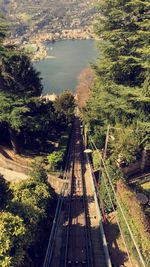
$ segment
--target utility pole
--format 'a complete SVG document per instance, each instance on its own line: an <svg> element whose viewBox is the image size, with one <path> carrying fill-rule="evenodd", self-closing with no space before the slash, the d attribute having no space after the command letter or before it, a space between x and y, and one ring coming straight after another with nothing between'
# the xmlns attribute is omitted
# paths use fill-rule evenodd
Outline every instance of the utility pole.
<svg viewBox="0 0 150 267"><path fill-rule="evenodd" d="M105 142L104 154L103 155L103 160L105 160L107 154L107 150L109 138L110 125L108 125L107 130Z"/></svg>
<svg viewBox="0 0 150 267"><path fill-rule="evenodd" d="M85 124L84 131L84 140L85 148L87 148L88 144L88 129L86 125Z"/></svg>

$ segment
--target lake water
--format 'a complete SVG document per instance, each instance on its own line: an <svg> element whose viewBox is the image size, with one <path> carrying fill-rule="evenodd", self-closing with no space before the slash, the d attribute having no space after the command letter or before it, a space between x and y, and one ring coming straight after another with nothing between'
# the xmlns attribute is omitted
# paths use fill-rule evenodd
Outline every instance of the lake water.
<svg viewBox="0 0 150 267"><path fill-rule="evenodd" d="M82 69L86 68L89 63L94 63L96 59L97 54L96 49L96 45L94 40L63 40L65 41L60 41L53 43L47 44L48 52L48 58L40 61L35 62L34 65L37 70L41 72L41 77L43 77L43 84L44 88L43 92L44 94L49 93L49 94L56 93L56 94L61 92L65 89L69 89L74 91L77 85L77 78Z"/></svg>

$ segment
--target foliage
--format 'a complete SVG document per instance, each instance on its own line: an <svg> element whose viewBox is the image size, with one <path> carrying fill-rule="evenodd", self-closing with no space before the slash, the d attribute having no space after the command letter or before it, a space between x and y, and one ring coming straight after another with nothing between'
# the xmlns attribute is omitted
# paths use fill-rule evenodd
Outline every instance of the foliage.
<svg viewBox="0 0 150 267"><path fill-rule="evenodd" d="M2 212L0 216L0 266L4 267L13 266L19 266L23 263L24 257L26 253L25 246L24 247L26 231L24 223L22 219L17 215L15 216L8 212Z"/></svg>
<svg viewBox="0 0 150 267"><path fill-rule="evenodd" d="M0 56L4 56L5 52L4 51L3 42L6 35L6 31L7 29L6 25L6 21L5 21L3 16L2 15L1 13L0 16Z"/></svg>
<svg viewBox="0 0 150 267"><path fill-rule="evenodd" d="M1 174L0 175L0 209L3 209L4 208L6 204L8 199L9 199L10 195L9 185L8 184L5 180Z"/></svg>
<svg viewBox="0 0 150 267"><path fill-rule="evenodd" d="M19 183L9 185L9 191L12 194L7 195L7 205L4 206L4 212L1 213L0 220L0 245L0 266L22 266L26 260L27 265L35 261L36 253L43 257L43 251L47 245L48 239L47 231L50 229L55 210L57 200L56 195L53 189L48 183L48 179L46 174L40 162L36 162L33 167L35 167L31 173L31 178L27 180L23 181ZM7 189L5 184L3 180L0 180L0 184L2 183L3 191Z"/></svg>
<svg viewBox="0 0 150 267"><path fill-rule="evenodd" d="M115 133L116 138L114 144L114 146L109 137L110 146L109 144L110 154L114 152L114 158L120 157L125 159L127 163L134 161L140 153L142 148L146 145L150 137L148 130L150 126L150 108L149 85L150 87L148 58L149 50L149 27L148 11L149 5L148 1L118 0L108 0L99 2L98 6L100 14L95 25L95 31L100 39L98 46L98 50L100 55L95 66L92 66L96 76L95 82L91 92L90 98L83 112L82 116L85 124L89 126L89 131L99 148L103 148L107 126L109 124L117 128L118 125L123 129ZM133 133L130 137L128 131L130 128ZM114 132L111 130L110 135Z"/></svg>
<svg viewBox="0 0 150 267"><path fill-rule="evenodd" d="M121 128L120 125L116 125L117 129L115 129L110 137L113 137L109 139L109 150L112 155L111 159L115 161L119 164L123 162L126 164L130 164L128 163L133 162L141 155L141 152L143 148L141 137L141 135L132 128L130 127L125 128Z"/></svg>
<svg viewBox="0 0 150 267"><path fill-rule="evenodd" d="M47 160L49 164L48 169L48 170L53 171L60 171L60 167L62 170L64 167L67 154L69 140L70 138L71 127L69 127L65 130L67 131L62 132L62 133L60 137L58 147L51 153L47 156Z"/></svg>
<svg viewBox="0 0 150 267"><path fill-rule="evenodd" d="M99 169L100 165L100 161L101 157L100 152L99 150L94 150L92 154L92 158L94 167L94 171L95 170Z"/></svg>
<svg viewBox="0 0 150 267"><path fill-rule="evenodd" d="M38 143L38 145L42 145L49 136L49 131L56 131L57 120L53 104L52 102L45 102L45 100L39 97L42 92L42 86L41 82L40 73L35 70L29 58L25 55L23 51L20 51L16 48L11 47L8 49L3 46L4 51L10 53L5 53L0 60L0 100L1 104L0 109L0 121L1 125L5 125L6 131L7 129L7 134L10 138L11 143L15 153L20 153L20 148L24 146L29 147L32 143L35 147ZM3 43L4 38L4 34L1 42ZM0 26L1 28L1 21Z"/></svg>
<svg viewBox="0 0 150 267"><path fill-rule="evenodd" d="M127 220L130 226L135 239L140 249L141 250L145 260L146 266L149 266L149 240L150 236L149 231L149 224L140 205L140 203L138 202L134 192L133 192L123 183L119 181L117 184L117 194ZM130 239L128 230L127 230L120 213L119 212L119 217L126 237L131 250L135 258L137 259L138 257L135 251L133 243Z"/></svg>
<svg viewBox="0 0 150 267"><path fill-rule="evenodd" d="M100 193L103 201L105 205L106 210L108 213L112 211L113 211L113 207L116 208L117 204L116 205L116 200L114 194L114 193L110 184L110 182L107 175L106 174L104 170L103 169L100 178ZM107 172L108 172L113 186L116 191L116 187L118 180L124 180L124 178L122 172L117 168L115 164L112 164L111 160L110 159L105 162L106 169L107 167ZM112 202L113 204L114 205L112 207ZM110 199L111 197L111 201Z"/></svg>
<svg viewBox="0 0 150 267"><path fill-rule="evenodd" d="M113 193L106 175L103 173L101 174L100 183L100 189L99 187L101 197L104 204L105 210L105 212L109 213L113 211L113 207L114 206L115 208L116 206L114 195L114 193ZM110 199L111 197L112 201ZM113 204L113 206L111 205Z"/></svg>
<svg viewBox="0 0 150 267"><path fill-rule="evenodd" d="M22 141L22 146L26 148L30 149L31 145L33 150L41 151L45 152L49 151L49 146L48 148L47 142L56 131L56 122L57 124L54 107L52 102L46 102L42 99L41 98L39 99L31 99L27 104L28 110L22 120L23 125L21 129Z"/></svg>
<svg viewBox="0 0 150 267"><path fill-rule="evenodd" d="M21 52L16 53L15 51L11 55L7 56L1 60L0 69L0 98L1 102L0 111L0 122L7 123L13 148L16 153L19 152L19 148L17 140L18 139L17 135L26 124L29 124L30 120L28 120L28 114L31 108L31 104L29 104L33 98L39 96L42 91L41 79L39 77L39 73L34 69L32 64L27 56L20 53Z"/></svg>
<svg viewBox="0 0 150 267"><path fill-rule="evenodd" d="M31 62L27 56L23 54L18 52L18 54L15 53L9 57L6 57L3 61L1 67L1 86L0 90L1 92L5 92L6 95L11 95L14 100L20 99L22 100L27 99L31 97L40 96L42 91L41 79L39 78L39 74L34 68Z"/></svg>
<svg viewBox="0 0 150 267"><path fill-rule="evenodd" d="M43 183L47 184L48 182L48 178L45 170L43 166L43 160L39 159L37 159L37 161L36 159L32 165L32 170L30 172L30 176L32 180L36 182Z"/></svg>
<svg viewBox="0 0 150 267"><path fill-rule="evenodd" d="M32 237L33 240L35 238L34 234L36 234L39 221L46 216L45 210L51 198L49 190L48 185L34 181L30 180L29 180L24 182L22 182L12 187L13 195L13 196L11 204L11 211L19 213L19 214L24 220L28 226L29 233Z"/></svg>
<svg viewBox="0 0 150 267"><path fill-rule="evenodd" d="M73 95L72 93L68 91L64 91L63 93L58 96L54 102L54 106L56 117L60 126L65 126L69 125L70 122L71 124L74 118L75 100Z"/></svg>
<svg viewBox="0 0 150 267"><path fill-rule="evenodd" d="M104 42L103 49L105 56L102 67L100 68L100 72L112 79L116 84L122 84L130 86L134 86L142 84L145 76L145 72L147 64L148 56L148 51L147 46L149 42L147 38L149 35L149 30L148 26L149 24L148 15L149 5L148 1L144 1L124 0L125 1L115 0L116 1L107 0L100 3L99 7L101 15L99 17L98 23L96 24L95 29L98 35L103 38Z"/></svg>
<svg viewBox="0 0 150 267"><path fill-rule="evenodd" d="M60 165L63 161L64 151L60 150L59 151L55 151L50 154L47 156L48 162L50 165L50 169L54 171L54 170L58 169Z"/></svg>
<svg viewBox="0 0 150 267"><path fill-rule="evenodd" d="M92 139L98 148L102 149L104 145L106 137L106 133L107 131L104 126L101 122L97 120L97 121L93 119L91 119L90 122L89 127L87 127L87 130L88 134L92 137ZM85 125L87 126L87 124Z"/></svg>
<svg viewBox="0 0 150 267"><path fill-rule="evenodd" d="M11 46L7 47L3 45L6 28L0 20L0 50L4 52L0 59L0 103L1 101L0 110L0 123L2 127L4 126L11 143L14 153L20 153L22 149L32 147L36 150L39 146L43 151L46 150L47 141L57 135L69 125L73 121L74 115L75 102L73 94L67 91L58 96L54 103L50 101L46 102L44 98L40 97L43 89L41 81L40 73L36 71L28 56L22 51L21 51L16 47Z"/></svg>

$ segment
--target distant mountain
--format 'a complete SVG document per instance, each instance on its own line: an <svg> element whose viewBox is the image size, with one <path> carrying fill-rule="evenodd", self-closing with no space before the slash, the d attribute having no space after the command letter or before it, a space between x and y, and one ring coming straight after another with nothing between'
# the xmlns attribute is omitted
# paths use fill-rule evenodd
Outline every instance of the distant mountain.
<svg viewBox="0 0 150 267"><path fill-rule="evenodd" d="M86 1L88 0L26 0L0 0L0 10L8 15L6 17L11 26L12 37L17 37L19 36L27 38L28 35L35 34L40 31L44 30L44 32L52 33L67 29L80 29L86 27L92 23L93 17L96 12L94 7L92 5L92 0Z"/></svg>
<svg viewBox="0 0 150 267"><path fill-rule="evenodd" d="M0 0L0 6L1 8L5 8L6 11L11 11L15 10L22 11L30 11L30 9L34 10L38 10L41 11L41 10L53 7L59 7L63 6L64 7L68 7L74 5L78 6L87 5L93 2L92 0L87 1L85 0L47 0L41 0L43 1L37 0Z"/></svg>

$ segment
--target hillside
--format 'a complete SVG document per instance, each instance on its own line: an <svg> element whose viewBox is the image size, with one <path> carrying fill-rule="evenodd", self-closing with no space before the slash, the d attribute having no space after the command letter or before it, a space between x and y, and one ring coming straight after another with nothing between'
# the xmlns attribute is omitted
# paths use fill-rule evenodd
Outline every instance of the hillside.
<svg viewBox="0 0 150 267"><path fill-rule="evenodd" d="M80 29L90 25L94 15L96 12L92 5L92 1L79 0L75 1L75 0L66 1L58 0L57 2L52 0L48 1L48 0L39 1L33 0L21 1L17 0L17 1L4 0L0 2L0 8L7 16L7 21L11 22L12 28L12 38L20 36L24 38L29 39L31 35L36 34L39 30L44 32L49 33L59 32L64 29L76 29L76 28Z"/></svg>

